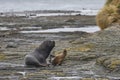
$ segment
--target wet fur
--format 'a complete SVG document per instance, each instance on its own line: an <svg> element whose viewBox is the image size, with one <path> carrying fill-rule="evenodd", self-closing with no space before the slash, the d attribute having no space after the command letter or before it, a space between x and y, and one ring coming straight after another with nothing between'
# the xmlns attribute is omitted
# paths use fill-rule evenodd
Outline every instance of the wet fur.
<svg viewBox="0 0 120 80"><path fill-rule="evenodd" d="M45 41L37 48L31 53L27 54L25 57L25 64L28 66L37 66L35 67L43 66L47 66L48 65L46 61L46 60L48 57L51 51L54 47L55 45L55 41L51 41L47 40L49 41Z"/></svg>
<svg viewBox="0 0 120 80"><path fill-rule="evenodd" d="M52 65L56 66L57 65L61 65L67 54L67 50L64 50L63 52L55 56L55 57L52 62Z"/></svg>

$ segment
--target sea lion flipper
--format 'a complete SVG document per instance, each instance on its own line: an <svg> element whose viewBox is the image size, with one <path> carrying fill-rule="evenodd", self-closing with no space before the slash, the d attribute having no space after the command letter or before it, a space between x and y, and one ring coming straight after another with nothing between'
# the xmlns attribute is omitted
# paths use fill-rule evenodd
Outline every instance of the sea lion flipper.
<svg viewBox="0 0 120 80"><path fill-rule="evenodd" d="M35 66L39 66L39 61L35 58L33 57L35 56L27 55L25 57L25 63L28 67L28 65L31 66L34 64Z"/></svg>

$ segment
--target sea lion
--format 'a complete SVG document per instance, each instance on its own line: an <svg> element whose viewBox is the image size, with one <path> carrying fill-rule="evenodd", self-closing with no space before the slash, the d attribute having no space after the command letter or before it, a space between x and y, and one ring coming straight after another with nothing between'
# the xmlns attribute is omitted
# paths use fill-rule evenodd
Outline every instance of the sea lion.
<svg viewBox="0 0 120 80"><path fill-rule="evenodd" d="M56 66L57 65L61 65L67 54L67 50L65 49L64 48L63 52L55 56L55 57L52 61L52 65Z"/></svg>
<svg viewBox="0 0 120 80"><path fill-rule="evenodd" d="M47 66L48 66L47 62L46 61L46 57L47 59L51 51L54 47L55 45L55 41L52 41L48 40L46 41L45 41L37 48L31 53L27 54L25 57L25 64L28 66L33 66L37 67L44 66L42 67Z"/></svg>

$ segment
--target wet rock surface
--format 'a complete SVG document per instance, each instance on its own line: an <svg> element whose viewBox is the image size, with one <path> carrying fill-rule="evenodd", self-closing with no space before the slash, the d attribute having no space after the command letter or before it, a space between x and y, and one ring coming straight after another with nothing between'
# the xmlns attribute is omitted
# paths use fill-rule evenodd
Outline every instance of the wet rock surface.
<svg viewBox="0 0 120 80"><path fill-rule="evenodd" d="M120 71L119 73L120 67L119 68L120 62L120 57L119 55L120 51L119 46L120 48L120 26L115 25L111 27L102 31L94 32L96 33L76 32L72 32L48 33L42 34L44 33L32 34L27 34L19 33L7 34L7 36L1 37L0 38L0 65L0 79L3 80L119 80L120 78ZM48 67L38 67L40 68L32 67L26 67L24 64L24 59L25 55L31 52L37 47L41 44L42 40L43 41L48 39L53 40L57 43L56 44L55 48L52 50L51 54L56 54L63 51L65 49L66 49L68 53L66 58L61 66L55 66L55 67L51 65ZM69 20L66 22L70 21L71 22L73 20ZM7 49L6 46L10 46ZM48 60L49 62L49 57Z"/></svg>

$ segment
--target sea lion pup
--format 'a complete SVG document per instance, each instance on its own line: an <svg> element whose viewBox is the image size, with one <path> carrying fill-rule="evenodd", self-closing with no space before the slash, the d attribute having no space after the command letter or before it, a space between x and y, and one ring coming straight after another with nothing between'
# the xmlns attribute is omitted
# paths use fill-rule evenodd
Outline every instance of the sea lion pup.
<svg viewBox="0 0 120 80"><path fill-rule="evenodd" d="M63 53L56 55L54 59L52 61L52 65L56 66L57 65L61 65L67 54L67 50L65 49L64 48Z"/></svg>
<svg viewBox="0 0 120 80"><path fill-rule="evenodd" d="M46 61L46 57L47 59L51 51L54 47L55 45L55 41L52 41L48 40L46 41L45 41L37 48L31 53L30 53L25 56L25 62L26 66L33 66L37 67L44 66L42 67L48 66L47 62Z"/></svg>

